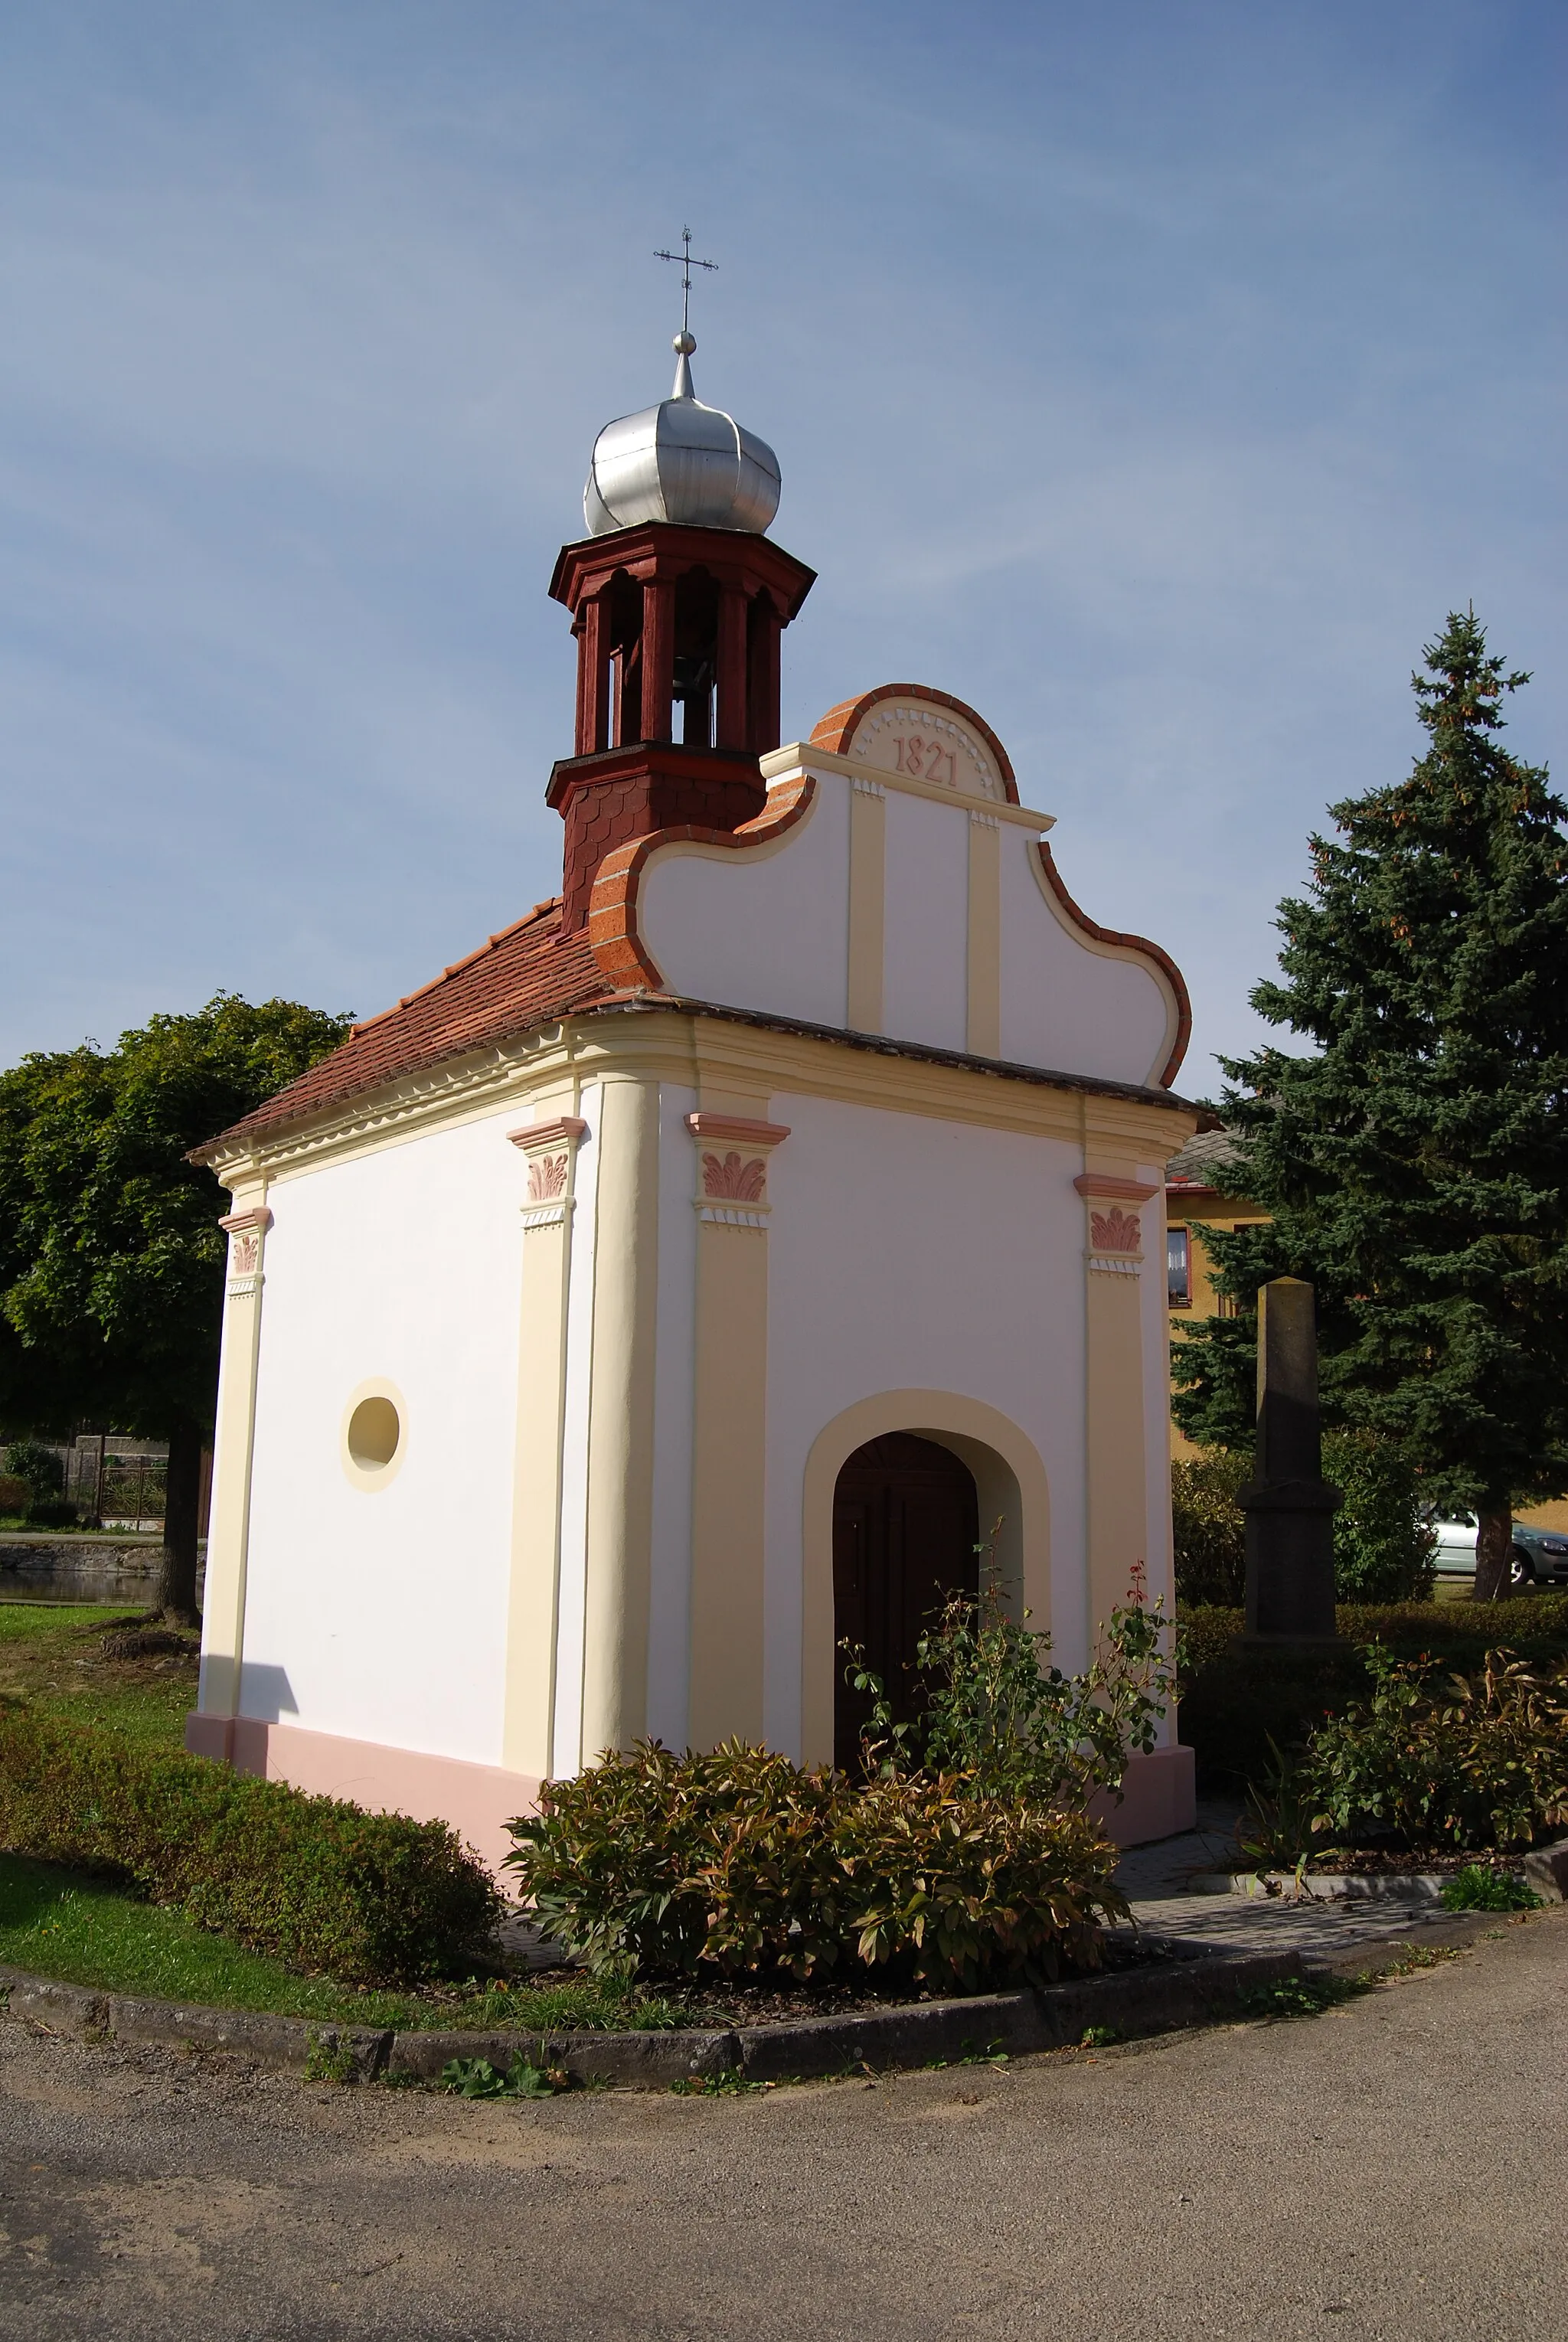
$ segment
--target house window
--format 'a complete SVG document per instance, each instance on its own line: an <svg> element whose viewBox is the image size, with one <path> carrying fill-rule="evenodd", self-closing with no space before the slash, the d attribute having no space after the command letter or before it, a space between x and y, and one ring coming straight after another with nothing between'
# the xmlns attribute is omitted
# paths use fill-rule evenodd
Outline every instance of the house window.
<svg viewBox="0 0 1568 2342"><path fill-rule="evenodd" d="M1174 1306L1188 1306L1191 1299L1189 1233L1185 1227L1173 1226L1167 1229L1167 1276L1169 1303Z"/></svg>
<svg viewBox="0 0 1568 2342"><path fill-rule="evenodd" d="M1215 1300L1215 1314L1223 1318L1233 1319L1241 1313L1243 1305L1232 1296L1219 1294ZM1225 1234L1240 1233L1243 1228L1263 1225L1260 1222L1254 1221L1246 1223L1236 1223L1232 1228L1224 1230Z"/></svg>

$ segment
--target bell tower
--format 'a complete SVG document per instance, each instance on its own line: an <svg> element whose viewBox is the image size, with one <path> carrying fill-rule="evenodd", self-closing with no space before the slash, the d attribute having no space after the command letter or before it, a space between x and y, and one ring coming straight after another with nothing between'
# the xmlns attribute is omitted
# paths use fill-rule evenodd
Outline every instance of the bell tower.
<svg viewBox="0 0 1568 2342"><path fill-rule="evenodd" d="M656 406L607 425L596 440L584 501L588 536L562 547L548 590L570 611L578 651L574 754L554 766L546 798L565 820L563 935L584 927L595 871L611 849L634 837L682 824L731 831L763 810L766 798L758 759L780 744L780 635L801 608L816 574L764 535L779 503L780 477L773 450L725 414L695 400L689 361L696 344L683 324L673 395Z"/></svg>

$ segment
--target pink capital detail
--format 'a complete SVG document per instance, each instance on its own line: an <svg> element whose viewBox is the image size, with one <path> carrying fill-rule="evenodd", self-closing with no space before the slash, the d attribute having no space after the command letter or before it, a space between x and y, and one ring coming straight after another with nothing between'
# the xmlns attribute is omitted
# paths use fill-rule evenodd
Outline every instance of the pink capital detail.
<svg viewBox="0 0 1568 2342"><path fill-rule="evenodd" d="M722 1160L716 1154L707 1153L703 1156L704 1193L708 1196L754 1203L760 1201L764 1192L766 1167L764 1157L744 1160L738 1153L731 1151Z"/></svg>
<svg viewBox="0 0 1568 2342"><path fill-rule="evenodd" d="M231 1237L230 1273L237 1276L249 1276L255 1273L259 1257L259 1238L255 1233L238 1232Z"/></svg>
<svg viewBox="0 0 1568 2342"><path fill-rule="evenodd" d="M1137 1216L1124 1212L1118 1205L1107 1214L1091 1213L1092 1242L1094 1249L1106 1252L1129 1254L1138 1252L1140 1246L1140 1223Z"/></svg>
<svg viewBox="0 0 1568 2342"><path fill-rule="evenodd" d="M560 1196L565 1189L568 1166L567 1156L560 1155L534 1157L529 1164L527 1182L527 1198L533 1202L542 1202Z"/></svg>

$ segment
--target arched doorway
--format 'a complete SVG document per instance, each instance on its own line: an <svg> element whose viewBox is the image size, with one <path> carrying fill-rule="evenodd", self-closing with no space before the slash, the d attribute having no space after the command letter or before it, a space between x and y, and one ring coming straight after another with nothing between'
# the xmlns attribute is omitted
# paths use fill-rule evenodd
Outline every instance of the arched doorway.
<svg viewBox="0 0 1568 2342"><path fill-rule="evenodd" d="M885 1684L896 1720L910 1720L921 1705L914 1668L919 1635L952 1593L978 1590L978 1501L975 1479L952 1449L911 1433L894 1432L873 1439L852 1453L839 1470L834 1497L833 1538L835 1665L834 1762L846 1769L857 1764L861 1734L871 1703L845 1681L842 1641L863 1646L870 1667Z"/></svg>

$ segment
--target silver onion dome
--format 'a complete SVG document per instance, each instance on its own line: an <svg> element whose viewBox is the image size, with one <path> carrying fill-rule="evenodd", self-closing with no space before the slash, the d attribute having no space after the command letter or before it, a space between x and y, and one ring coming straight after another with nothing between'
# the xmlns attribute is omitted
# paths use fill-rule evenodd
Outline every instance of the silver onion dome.
<svg viewBox="0 0 1568 2342"><path fill-rule="evenodd" d="M672 395L659 405L607 425L595 441L583 501L589 533L596 536L655 520L763 534L776 514L781 494L780 470L773 449L724 412L696 400L688 360L696 342L687 332L674 340L678 360Z"/></svg>

